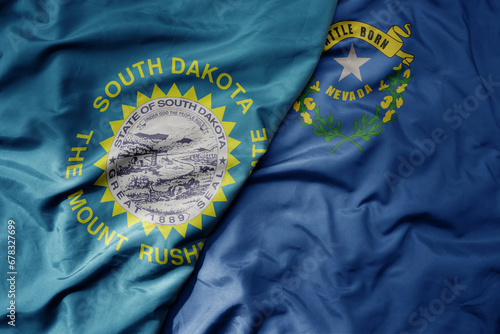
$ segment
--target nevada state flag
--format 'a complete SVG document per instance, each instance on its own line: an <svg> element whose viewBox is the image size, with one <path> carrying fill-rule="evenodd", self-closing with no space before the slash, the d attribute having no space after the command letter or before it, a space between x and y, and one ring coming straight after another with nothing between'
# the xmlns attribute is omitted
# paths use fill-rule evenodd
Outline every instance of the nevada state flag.
<svg viewBox="0 0 500 334"><path fill-rule="evenodd" d="M340 1L326 39L321 60L310 81L294 104L266 153L219 226L208 239L196 270L181 294L164 327L164 333L303 333L463 334L500 332L500 208L500 69L497 65L500 46L499 2L490 1L354 1Z"/></svg>

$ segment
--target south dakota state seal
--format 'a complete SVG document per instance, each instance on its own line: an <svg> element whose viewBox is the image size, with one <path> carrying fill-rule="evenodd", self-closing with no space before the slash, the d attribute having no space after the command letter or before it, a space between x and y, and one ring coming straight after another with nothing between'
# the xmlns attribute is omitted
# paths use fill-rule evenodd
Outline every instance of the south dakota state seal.
<svg viewBox="0 0 500 334"><path fill-rule="evenodd" d="M208 109L199 103L183 98L164 97L150 101L138 107L123 123L115 137L108 156L107 165L107 181L114 198L124 208L135 216L154 224L163 225L176 225L184 223L197 216L207 207L220 187L225 174L228 157L227 138L220 120Z"/></svg>
<svg viewBox="0 0 500 334"><path fill-rule="evenodd" d="M140 222L147 235L157 228L166 239L174 229L184 238L189 224L201 230L203 226L216 217L215 202L228 202L223 188L235 182L229 170L240 163L231 153L241 142L231 137L231 132L237 123L224 120L226 106L213 107L211 93L199 99L193 86L182 94L174 83L166 94L156 85L150 97L138 92L136 105L122 105L123 119L108 122L114 135L100 142L106 153L95 165L104 171L94 185L106 187L100 203L114 202L112 216L126 214L128 228Z"/></svg>

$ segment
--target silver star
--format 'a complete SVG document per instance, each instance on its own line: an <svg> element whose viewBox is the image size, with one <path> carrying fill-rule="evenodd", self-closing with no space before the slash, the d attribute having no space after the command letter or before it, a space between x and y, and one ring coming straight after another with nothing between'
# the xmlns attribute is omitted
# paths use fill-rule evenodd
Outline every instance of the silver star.
<svg viewBox="0 0 500 334"><path fill-rule="evenodd" d="M340 58L334 58L335 62L336 61L344 67L340 77L339 82L343 79L350 74L352 74L357 77L361 82L362 80L361 74L359 68L369 60L372 58L358 58L352 44L348 57Z"/></svg>

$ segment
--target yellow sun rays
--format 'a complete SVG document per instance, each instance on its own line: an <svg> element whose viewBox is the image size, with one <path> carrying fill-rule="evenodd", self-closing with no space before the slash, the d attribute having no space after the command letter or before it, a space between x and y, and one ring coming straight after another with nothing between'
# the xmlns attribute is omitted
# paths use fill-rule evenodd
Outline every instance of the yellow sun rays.
<svg viewBox="0 0 500 334"><path fill-rule="evenodd" d="M235 122L226 122L222 121L224 116L225 106L212 109L211 94L210 94L198 100L193 86L183 95L174 83L166 95L156 84L150 98L140 92L137 92L137 106L122 105L123 119L110 122L113 133L112 137L100 142L106 153L101 159L93 164L104 171L95 183L98 186L106 187L104 194L100 202L114 202L112 216L116 216L125 212L127 216L128 228L140 222L147 236L157 227L160 232L166 240L173 229L179 233L184 238L189 224L201 230L203 222L203 216L215 217L216 214L213 202L222 202L227 201L226 197L223 191L224 186L235 183L228 170L240 163L231 153L240 143L240 142L228 136L236 124ZM197 217L183 224L172 226L156 225L136 217L124 209L114 198L108 186L106 174L106 166L110 150L115 136L129 115L146 102L163 97L176 97L198 102L213 112L221 122L224 128L227 137L228 145L228 155L226 171L222 183L212 201Z"/></svg>

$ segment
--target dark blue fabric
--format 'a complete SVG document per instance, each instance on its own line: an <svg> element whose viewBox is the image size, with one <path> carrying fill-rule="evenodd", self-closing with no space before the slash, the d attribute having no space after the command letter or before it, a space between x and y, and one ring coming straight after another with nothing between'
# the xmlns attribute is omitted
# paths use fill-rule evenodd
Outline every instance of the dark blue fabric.
<svg viewBox="0 0 500 334"><path fill-rule="evenodd" d="M497 63L500 52L500 4L496 1L381 1L354 0L339 2L333 23L351 20L365 23L386 32L394 25L411 24L411 36L407 37L401 50L415 57L408 67L398 56L386 57L361 39L345 39L324 53L305 93L285 119L269 149L219 226L209 238L197 267L164 324L164 333L436 333L445 334L500 333L500 119L500 68ZM396 110L379 135L351 138L361 149L347 140L330 153L343 137L326 138L313 132L304 111L317 125L330 114L342 122L342 134L352 134L354 121L360 122L363 114L375 118L376 106L382 107L377 124L391 107ZM379 90L381 79L388 85L392 74L399 71L399 78L411 78L401 95L402 103L394 99L391 106L382 108L385 94ZM333 59L347 57L352 44L359 58L371 58L360 68L363 84L351 73L339 82L343 67ZM343 91L351 91L367 83L374 90L362 98L351 101L336 100L327 94L328 87L344 87ZM321 91L315 93L316 80Z"/></svg>

